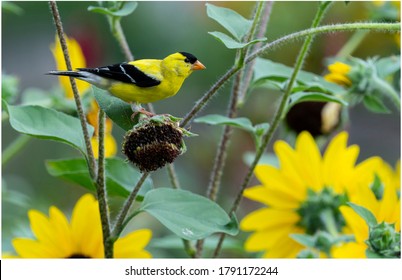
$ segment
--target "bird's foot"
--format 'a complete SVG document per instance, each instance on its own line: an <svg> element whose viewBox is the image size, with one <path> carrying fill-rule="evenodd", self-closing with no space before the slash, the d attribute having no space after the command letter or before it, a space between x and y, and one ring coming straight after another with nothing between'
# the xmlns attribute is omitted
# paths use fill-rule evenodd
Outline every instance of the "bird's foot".
<svg viewBox="0 0 402 280"><path fill-rule="evenodd" d="M131 119L134 123L136 118L139 114L145 115L147 118L151 118L156 115L155 114L151 112L147 111L143 108L140 108L134 112L133 113L131 116Z"/></svg>

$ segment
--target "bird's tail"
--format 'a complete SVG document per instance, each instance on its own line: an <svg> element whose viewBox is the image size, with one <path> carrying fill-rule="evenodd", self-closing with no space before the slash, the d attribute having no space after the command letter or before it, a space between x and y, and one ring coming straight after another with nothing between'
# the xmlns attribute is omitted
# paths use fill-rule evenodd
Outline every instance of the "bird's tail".
<svg viewBox="0 0 402 280"><path fill-rule="evenodd" d="M74 71L50 71L44 74L51 75L68 76L76 78L82 78L86 77L80 72Z"/></svg>

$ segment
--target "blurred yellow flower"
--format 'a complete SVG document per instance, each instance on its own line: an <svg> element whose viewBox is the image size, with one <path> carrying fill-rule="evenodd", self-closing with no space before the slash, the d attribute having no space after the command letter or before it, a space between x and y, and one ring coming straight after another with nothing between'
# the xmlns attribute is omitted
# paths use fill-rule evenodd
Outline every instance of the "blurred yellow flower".
<svg viewBox="0 0 402 280"><path fill-rule="evenodd" d="M289 235L300 233L313 235L318 231L327 229L322 219L322 214L329 211L334 219L337 232L348 230L344 226L344 221L339 210L339 206L344 204L347 196L355 192L359 181L355 165L359 150L358 145L347 146L348 133L344 132L339 133L329 144L323 157L311 134L303 131L297 138L294 150L285 141L277 141L273 147L280 163L279 168L267 165L258 165L255 170L255 175L262 184L250 188L245 191L244 196L248 198L265 204L267 207L257 210L247 215L240 223L240 229L247 231L254 231L245 243L245 249L252 252L265 251L263 257L272 258L294 258L304 247L292 239Z"/></svg>
<svg viewBox="0 0 402 280"><path fill-rule="evenodd" d="M95 100L92 100L90 110L87 115L87 119L88 123L92 125L95 129L94 134L91 140L92 147L95 158L98 158L98 146L99 148L98 141L98 122L99 106ZM104 142L105 150L105 157L111 157L116 155L117 149L117 145L116 141L112 135L112 128L113 122L108 118L106 118L105 123L105 144Z"/></svg>
<svg viewBox="0 0 402 280"><path fill-rule="evenodd" d="M30 210L28 213L32 231L36 239L20 238L13 239L12 244L19 257L24 258L104 258L104 250L100 217L98 203L92 194L86 194L79 199L74 208L72 213L71 222L69 223L65 215L57 208L53 206L49 210L49 217L42 213L36 210ZM149 229L142 229L130 233L123 237L118 239L114 244L114 258L150 258L151 254L143 248L149 243L152 233Z"/></svg>
<svg viewBox="0 0 402 280"><path fill-rule="evenodd" d="M65 36L68 49L72 66L73 69L78 68L86 68L86 61L83 53L81 48L79 44L75 39ZM67 70L67 68L64 57L62 49L59 41L58 36L56 36L54 45L53 43L50 48L52 52L55 59L56 65L57 70ZM71 99L73 98L73 94L69 77L59 76L59 80L61 85L64 90L66 97ZM90 88L90 84L84 81L76 80L77 87L79 94L83 94Z"/></svg>
<svg viewBox="0 0 402 280"><path fill-rule="evenodd" d="M75 39L65 36L73 69L78 68L86 68L86 61L81 48L77 41ZM95 158L98 158L98 119L99 107L96 101L94 99L91 103L87 118L88 123L92 125L95 129L91 142ZM115 140L111 133L112 131L112 121L106 117L105 130L105 157L111 157L115 155L117 151L117 145ZM51 47L56 63L58 69L67 69L62 49L57 35L55 42ZM73 94L70 82L68 77L60 76L60 83L65 92L67 98L73 98ZM91 86L89 83L78 80L76 80L77 87L80 94L85 93Z"/></svg>
<svg viewBox="0 0 402 280"><path fill-rule="evenodd" d="M348 78L347 74L350 72L351 68L349 65L341 62L336 62L334 63L329 65L328 67L329 73L324 76L324 79L330 82L349 87L350 86L352 85L352 81Z"/></svg>

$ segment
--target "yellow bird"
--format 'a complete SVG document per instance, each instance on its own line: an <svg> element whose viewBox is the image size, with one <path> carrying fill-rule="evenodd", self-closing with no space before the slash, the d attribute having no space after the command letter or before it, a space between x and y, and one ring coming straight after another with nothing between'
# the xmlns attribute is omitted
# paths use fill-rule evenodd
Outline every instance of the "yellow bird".
<svg viewBox="0 0 402 280"><path fill-rule="evenodd" d="M95 68L78 68L77 71L51 71L46 74L55 75L70 76L87 82L108 91L113 95L127 102L132 104L133 111L135 111L147 114L145 110L140 107L139 103L151 103L173 96L178 92L186 78L195 70L201 70L207 68L193 55L186 52L178 52L168 56L162 60L154 59L144 59Z"/></svg>

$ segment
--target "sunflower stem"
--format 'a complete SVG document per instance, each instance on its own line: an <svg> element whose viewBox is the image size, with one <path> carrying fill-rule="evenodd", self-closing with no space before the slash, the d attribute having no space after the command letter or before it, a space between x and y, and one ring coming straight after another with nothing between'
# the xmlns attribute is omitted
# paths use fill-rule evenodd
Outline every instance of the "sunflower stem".
<svg viewBox="0 0 402 280"><path fill-rule="evenodd" d="M229 215L234 215L241 201L245 189L248 185L256 166L277 128L282 118L283 113L286 107L287 101L297 77L298 74L302 67L311 45L314 34L308 35L303 44L296 60L292 75L280 102L280 104L274 116L274 120L266 133L263 135L261 144L258 148L254 159L247 173L231 209ZM312 24L312 28L316 28L321 21L327 9L331 3L329 2L321 2ZM214 258L218 256L222 247L222 245L226 235L222 233L219 240L213 255Z"/></svg>
<svg viewBox="0 0 402 280"><path fill-rule="evenodd" d="M87 155L87 159L89 170L90 175L93 180L96 180L96 163L91 144L90 137L87 126L86 119L82 105L81 99L77 88L76 83L74 78L70 77L70 81L77 109L77 113L80 121L85 143ZM56 29L60 42L61 47L63 51L64 57L66 64L67 70L72 71L72 67L68 49L64 34L62 23L56 2L54 1L49 1L49 4L53 18L55 23Z"/></svg>
<svg viewBox="0 0 402 280"><path fill-rule="evenodd" d="M116 220L115 224L112 231L112 235L113 239L117 238L123 229L124 227L124 222L127 215L131 206L135 199L135 198L146 179L149 176L149 172L145 172L137 183L133 190L130 194L128 198L126 200L122 208L118 214Z"/></svg>
<svg viewBox="0 0 402 280"><path fill-rule="evenodd" d="M105 178L105 148L104 144L105 128L105 112L100 108L98 118L98 145L99 149L98 154L98 168L96 186L97 197L98 201L102 227L104 248L104 253L106 258L113 258L113 241L111 240L110 219L107 200L107 194Z"/></svg>
<svg viewBox="0 0 402 280"><path fill-rule="evenodd" d="M394 32L400 31L401 23L349 23L347 24L338 24L322 26L314 28L311 28L284 36L278 39L264 45L247 56L245 60L245 64L248 64L260 55L281 45L304 37L327 33L346 31L367 30ZM183 119L180 126L183 127L190 123L196 116L208 103L211 99L219 90L239 69L235 66L233 66L215 82L212 86L196 103Z"/></svg>
<svg viewBox="0 0 402 280"><path fill-rule="evenodd" d="M4 166L26 146L31 139L32 137L29 136L24 134L21 134L2 152L2 166L4 169Z"/></svg>

